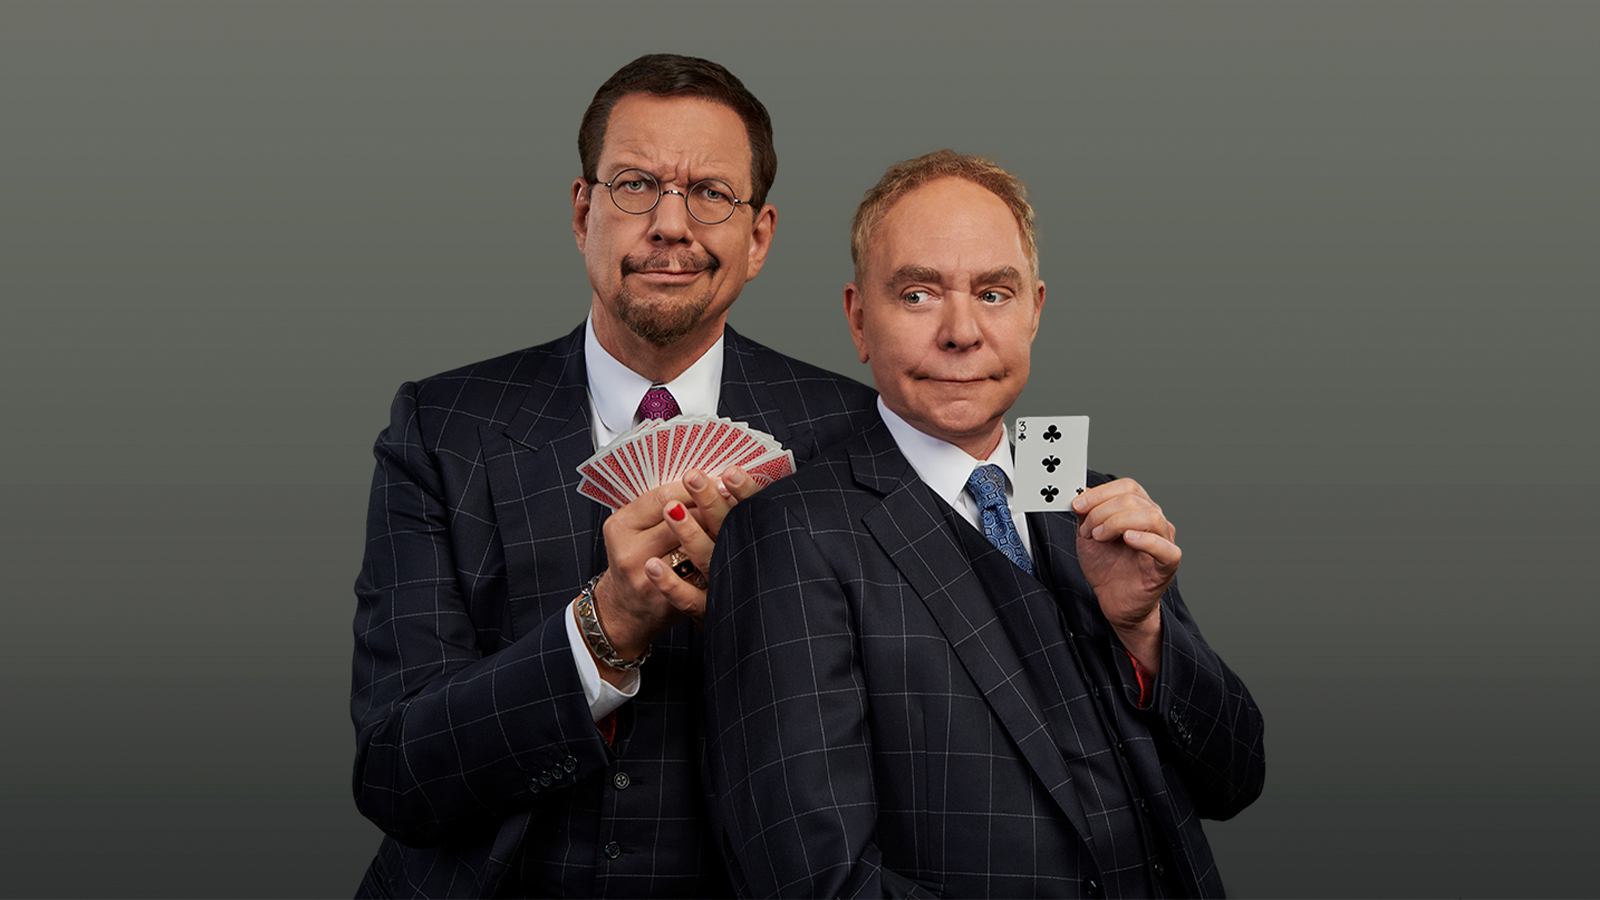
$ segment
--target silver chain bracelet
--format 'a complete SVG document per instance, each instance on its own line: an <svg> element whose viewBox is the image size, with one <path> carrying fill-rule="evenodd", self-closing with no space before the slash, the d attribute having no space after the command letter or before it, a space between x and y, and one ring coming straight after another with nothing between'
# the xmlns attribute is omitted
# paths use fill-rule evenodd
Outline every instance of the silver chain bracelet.
<svg viewBox="0 0 1600 900"><path fill-rule="evenodd" d="M581 630L592 652L599 661L610 667L621 670L638 669L651 656L651 647L647 646L639 658L631 660L619 658L601 627L594 601L594 589L604 573L588 580L582 588L576 602L575 607Z"/></svg>

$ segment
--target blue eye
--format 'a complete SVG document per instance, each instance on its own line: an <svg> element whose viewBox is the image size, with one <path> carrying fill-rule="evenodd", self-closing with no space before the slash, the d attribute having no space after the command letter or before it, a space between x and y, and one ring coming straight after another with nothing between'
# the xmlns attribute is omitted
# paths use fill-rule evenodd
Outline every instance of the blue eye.
<svg viewBox="0 0 1600 900"><path fill-rule="evenodd" d="M990 291L981 292L978 299L987 304L994 304L1002 302L1006 299L1006 295L998 291Z"/></svg>
<svg viewBox="0 0 1600 900"><path fill-rule="evenodd" d="M922 290L913 290L905 293L901 299L909 305L918 305L929 298L929 292Z"/></svg>

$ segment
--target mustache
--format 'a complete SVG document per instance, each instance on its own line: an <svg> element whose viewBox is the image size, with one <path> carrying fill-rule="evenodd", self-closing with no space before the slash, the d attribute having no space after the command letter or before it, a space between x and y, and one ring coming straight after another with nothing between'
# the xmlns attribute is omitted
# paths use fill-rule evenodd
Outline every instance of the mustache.
<svg viewBox="0 0 1600 900"><path fill-rule="evenodd" d="M642 256L625 256L621 262L621 274L625 276L634 273L665 270L694 271L714 271L720 267L720 263L712 254L689 252L674 254L667 252L658 252Z"/></svg>

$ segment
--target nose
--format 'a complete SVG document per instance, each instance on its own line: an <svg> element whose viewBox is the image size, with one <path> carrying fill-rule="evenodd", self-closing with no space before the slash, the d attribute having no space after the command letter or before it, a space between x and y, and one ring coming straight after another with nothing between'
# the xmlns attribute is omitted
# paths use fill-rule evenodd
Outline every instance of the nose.
<svg viewBox="0 0 1600 900"><path fill-rule="evenodd" d="M953 351L964 351L978 346L982 341L982 333L974 307L975 299L962 293L952 293L946 300L943 307L938 338L941 347Z"/></svg>
<svg viewBox="0 0 1600 900"><path fill-rule="evenodd" d="M681 191L663 188L654 209L649 214L651 218L651 241L666 243L690 242L693 222L689 214L685 195Z"/></svg>

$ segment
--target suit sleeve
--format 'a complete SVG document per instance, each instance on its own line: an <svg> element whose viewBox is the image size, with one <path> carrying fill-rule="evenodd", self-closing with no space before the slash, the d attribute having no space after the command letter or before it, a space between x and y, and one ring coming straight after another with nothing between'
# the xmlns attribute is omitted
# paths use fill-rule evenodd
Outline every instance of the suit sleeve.
<svg viewBox="0 0 1600 900"><path fill-rule="evenodd" d="M1172 763L1201 817L1228 820L1253 802L1262 792L1265 773L1262 715L1242 681L1205 642L1174 583L1162 600L1163 630L1162 662L1152 702L1152 731L1164 745L1163 755Z"/></svg>
<svg viewBox="0 0 1600 900"><path fill-rule="evenodd" d="M415 386L407 383L395 397L389 427L380 435L374 451L377 463L369 505L366 552L356 588L355 644L351 709L358 736L353 788L358 809L387 833L403 843L426 847L497 826L506 815L567 792L579 777L607 765L608 751L594 726L575 666L564 622L559 612L500 652L484 655L461 588L450 530L479 523L453 522L438 461L425 447L420 431Z"/></svg>
<svg viewBox="0 0 1600 900"><path fill-rule="evenodd" d="M882 867L874 836L877 817L867 719L866 686L845 588L811 535L778 506L758 496L734 509L718 538L706 616L709 765L716 804L713 811L736 890L741 896L848 897L932 896L910 880Z"/></svg>

